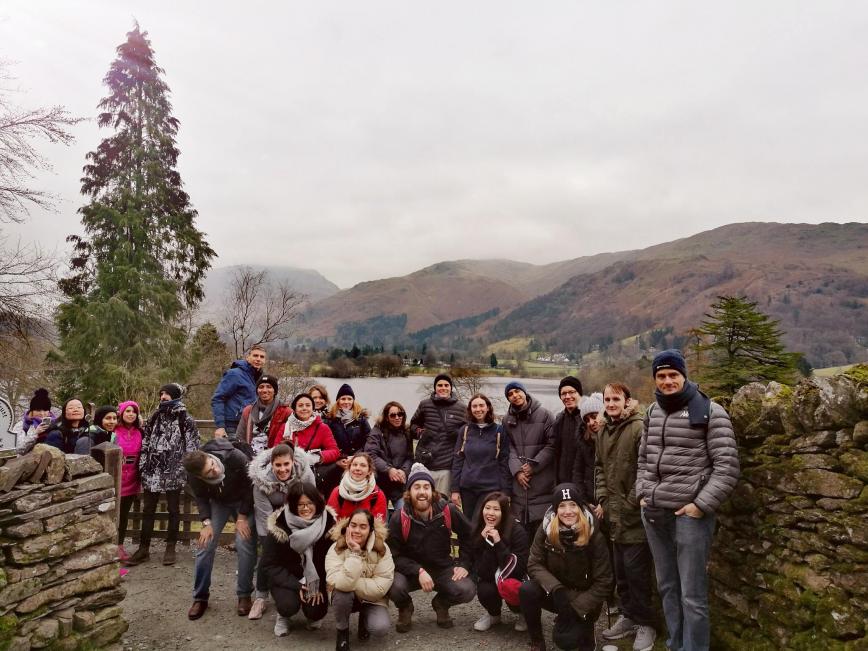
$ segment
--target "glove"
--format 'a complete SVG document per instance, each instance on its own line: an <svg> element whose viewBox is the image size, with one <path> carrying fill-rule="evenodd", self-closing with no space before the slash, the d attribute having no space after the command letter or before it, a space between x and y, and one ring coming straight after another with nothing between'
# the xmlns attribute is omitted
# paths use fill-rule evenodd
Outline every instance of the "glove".
<svg viewBox="0 0 868 651"><path fill-rule="evenodd" d="M565 617L576 616L576 614L572 607L570 600L569 591L565 588L560 587L551 593L552 602L556 613Z"/></svg>

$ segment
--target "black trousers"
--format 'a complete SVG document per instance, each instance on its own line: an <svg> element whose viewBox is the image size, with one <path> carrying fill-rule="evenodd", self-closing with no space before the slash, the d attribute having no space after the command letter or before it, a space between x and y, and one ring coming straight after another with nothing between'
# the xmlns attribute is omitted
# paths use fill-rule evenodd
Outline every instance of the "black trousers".
<svg viewBox="0 0 868 651"><path fill-rule="evenodd" d="M637 624L654 626L655 615L652 605L652 587L651 582L652 558L648 542L644 542L635 544L626 544L614 543L613 561L617 588L621 609L624 615Z"/></svg>
<svg viewBox="0 0 868 651"><path fill-rule="evenodd" d="M477 596L480 603L485 609L488 614L494 616L500 616L503 600L494 581L485 581L480 579L477 584ZM513 612L519 612L519 607L512 606L507 603L507 607Z"/></svg>
<svg viewBox="0 0 868 651"><path fill-rule="evenodd" d="M557 614L551 639L557 648L570 650L591 651L595 649L594 617L583 618L571 608L569 613ZM521 610L525 618L531 640L543 640L541 617L542 609L552 612L556 612L551 598L536 581L531 580L523 583L519 592Z"/></svg>
<svg viewBox="0 0 868 651"><path fill-rule="evenodd" d="M160 493L145 491L143 495L143 515L141 527L140 546L150 546L154 524L154 517ZM180 524L180 499L181 489L173 491L166 491L166 499L169 514L167 528L167 544L177 543Z"/></svg>
<svg viewBox="0 0 868 651"><path fill-rule="evenodd" d="M118 526L118 545L123 545L126 535L128 523L128 517L133 503L137 495L129 495L120 497L120 512Z"/></svg>
<svg viewBox="0 0 868 651"><path fill-rule="evenodd" d="M314 605L302 602L299 593L299 589L289 589L277 586L272 586L270 591L275 602L276 609L281 616L288 618L293 616L301 610L304 616L310 621L317 621L323 619L327 613L328 609L328 600L327 596L321 603Z"/></svg>

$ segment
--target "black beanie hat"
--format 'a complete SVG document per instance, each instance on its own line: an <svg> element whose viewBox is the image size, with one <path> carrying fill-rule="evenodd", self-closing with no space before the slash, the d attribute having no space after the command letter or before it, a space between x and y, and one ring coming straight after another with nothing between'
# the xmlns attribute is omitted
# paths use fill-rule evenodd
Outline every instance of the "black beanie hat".
<svg viewBox="0 0 868 651"><path fill-rule="evenodd" d="M442 373L437 375L434 379L434 383L435 389L438 382L442 380L447 381L452 388L454 385L452 378L446 374Z"/></svg>
<svg viewBox="0 0 868 651"><path fill-rule="evenodd" d="M170 383L160 386L159 393L166 392L173 400L177 400L181 398L183 392L183 388L179 384L175 383Z"/></svg>
<svg viewBox="0 0 868 651"><path fill-rule="evenodd" d="M270 384L276 393L278 393L279 385L277 377L271 375L263 374L257 382L257 388L264 383Z"/></svg>
<svg viewBox="0 0 868 651"><path fill-rule="evenodd" d="M355 395L353 390L350 385L345 383L339 389L336 395L336 401L343 396L349 396L355 399Z"/></svg>
<svg viewBox="0 0 868 651"><path fill-rule="evenodd" d="M52 406L48 391L46 388L39 388L35 390L29 406L31 411L36 410L50 410Z"/></svg>
<svg viewBox="0 0 868 651"><path fill-rule="evenodd" d="M110 413L117 413L117 407L110 405L106 405L98 407L94 413L93 424L99 427L104 429L102 422L103 422L104 417Z"/></svg>
<svg viewBox="0 0 868 651"><path fill-rule="evenodd" d="M581 382L579 379L573 376L566 376L560 381L558 389L558 393L559 395L564 386L569 386L573 388L577 391L580 396L583 394L583 390Z"/></svg>
<svg viewBox="0 0 868 651"><path fill-rule="evenodd" d="M661 369L672 369L677 371L683 375L687 380L688 374L685 360L680 350L674 349L669 349L660 352L654 358L652 362L652 377L656 376L657 371Z"/></svg>
<svg viewBox="0 0 868 651"><path fill-rule="evenodd" d="M574 483L561 483L555 489L552 498L552 508L556 510L561 502L566 501L573 501L580 505L582 502L579 491Z"/></svg>

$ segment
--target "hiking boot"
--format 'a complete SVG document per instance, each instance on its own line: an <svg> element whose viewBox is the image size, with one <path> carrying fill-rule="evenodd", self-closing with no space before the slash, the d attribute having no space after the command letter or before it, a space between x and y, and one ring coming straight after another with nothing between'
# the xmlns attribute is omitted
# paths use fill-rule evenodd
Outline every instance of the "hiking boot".
<svg viewBox="0 0 868 651"><path fill-rule="evenodd" d="M250 596L243 596L238 598L237 605L237 614L240 616L247 616L251 609L252 605L252 601Z"/></svg>
<svg viewBox="0 0 868 651"><path fill-rule="evenodd" d="M280 637L287 636L289 632L289 618L284 617L277 613L276 621L274 627L274 632L275 636Z"/></svg>
<svg viewBox="0 0 868 651"><path fill-rule="evenodd" d="M441 628L452 628L454 624L453 620L449 615L449 606L442 604L439 600L439 595L433 598L432 603L432 607L435 613L437 626Z"/></svg>
<svg viewBox="0 0 868 651"><path fill-rule="evenodd" d="M623 615L621 615L614 625L611 627L602 631L602 637L608 640L620 639L626 637L635 633L639 627L639 626L630 619Z"/></svg>
<svg viewBox="0 0 868 651"><path fill-rule="evenodd" d="M656 637L656 631L652 626L644 625L640 625L637 630L633 646L633 651L649 651L653 648Z"/></svg>
<svg viewBox="0 0 868 651"><path fill-rule="evenodd" d="M529 651L546 651L546 647L545 643L543 639L531 639L530 644Z"/></svg>
<svg viewBox="0 0 868 651"><path fill-rule="evenodd" d="M409 605L398 610L398 619L396 625L396 631L399 633L407 633L412 627L412 619L414 611L414 607L411 602Z"/></svg>
<svg viewBox="0 0 868 651"><path fill-rule="evenodd" d="M487 631L494 625L499 624L501 620L500 615L493 616L485 612L473 625L474 630L482 632Z"/></svg>
<svg viewBox="0 0 868 651"><path fill-rule="evenodd" d="M208 607L208 601L194 601L188 612L188 618L191 620L196 620L202 617Z"/></svg>
<svg viewBox="0 0 868 651"><path fill-rule="evenodd" d="M345 629L343 630L337 630L336 635L336 651L350 651L350 646L349 640L350 638L349 629Z"/></svg>
<svg viewBox="0 0 868 651"><path fill-rule="evenodd" d="M150 559L149 547L143 547L141 546L123 563L128 566L134 566L146 562Z"/></svg>
<svg viewBox="0 0 868 651"><path fill-rule="evenodd" d="M515 622L514 627L515 632L525 632L528 630L526 621L523 614L519 614Z"/></svg>
<svg viewBox="0 0 868 651"><path fill-rule="evenodd" d="M162 565L167 566L171 566L175 564L176 560L176 543L168 543L164 552L162 559Z"/></svg>
<svg viewBox="0 0 868 651"><path fill-rule="evenodd" d="M248 619L252 620L256 620L261 619L266 609L266 603L265 598L257 597L253 602L248 615Z"/></svg>

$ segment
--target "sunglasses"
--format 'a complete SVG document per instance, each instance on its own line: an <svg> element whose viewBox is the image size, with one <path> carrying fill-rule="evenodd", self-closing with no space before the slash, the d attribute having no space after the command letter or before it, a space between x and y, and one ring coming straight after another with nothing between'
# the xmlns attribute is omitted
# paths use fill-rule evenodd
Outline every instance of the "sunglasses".
<svg viewBox="0 0 868 651"><path fill-rule="evenodd" d="M392 412L388 414L389 419L390 418L403 418L406 414L402 412Z"/></svg>

